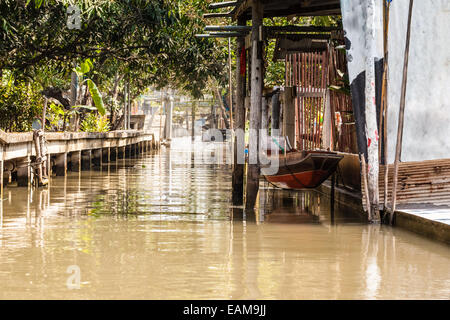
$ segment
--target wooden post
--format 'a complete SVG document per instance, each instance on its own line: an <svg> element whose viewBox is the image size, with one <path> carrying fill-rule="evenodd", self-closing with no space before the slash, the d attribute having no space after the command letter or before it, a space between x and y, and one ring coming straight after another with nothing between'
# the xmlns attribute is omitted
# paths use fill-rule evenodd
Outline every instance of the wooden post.
<svg viewBox="0 0 450 320"><path fill-rule="evenodd" d="M330 216L331 224L334 225L335 217L335 193L336 177L336 173L334 172L331 177L331 182L330 201Z"/></svg>
<svg viewBox="0 0 450 320"><path fill-rule="evenodd" d="M127 130L128 128L128 123L127 125L128 120L127 109L127 83L125 80L124 85L124 104L123 108L124 124L124 130Z"/></svg>
<svg viewBox="0 0 450 320"><path fill-rule="evenodd" d="M268 130L269 124L269 116L268 118L269 112L269 107L268 98L264 97L262 99L261 122L261 129L265 129Z"/></svg>
<svg viewBox="0 0 450 320"><path fill-rule="evenodd" d="M47 156L44 144L45 125L46 119L46 113L48 101L47 97L45 97L44 100L43 114L42 123L42 137L41 137L39 142L40 142L41 155L43 160L43 173L45 177L49 177L49 169L47 166Z"/></svg>
<svg viewBox="0 0 450 320"><path fill-rule="evenodd" d="M0 161L0 228L4 227L3 226L3 198L4 178L3 174L4 170L3 149L1 154ZM4 147L2 146L1 146L2 148Z"/></svg>
<svg viewBox="0 0 450 320"><path fill-rule="evenodd" d="M67 170L67 153L65 152L56 155L56 159L55 163L56 171L55 169L56 176L66 176Z"/></svg>
<svg viewBox="0 0 450 320"><path fill-rule="evenodd" d="M295 106L294 87L286 87L284 92L283 115L283 133L288 139L291 146L295 148L296 144L295 129Z"/></svg>
<svg viewBox="0 0 450 320"><path fill-rule="evenodd" d="M70 167L71 171L76 172L77 172L81 171L81 151L75 151L70 154L70 159L71 165Z"/></svg>
<svg viewBox="0 0 450 320"><path fill-rule="evenodd" d="M196 105L196 101L194 101L191 106L192 108L191 112L192 116L191 122L192 120L191 127L191 141L194 142L195 140L195 121Z"/></svg>
<svg viewBox="0 0 450 320"><path fill-rule="evenodd" d="M387 122L388 110L388 47L389 18L390 2L384 1L383 8L384 35L384 63L383 74L382 97L382 106L381 110L380 123L383 123L383 139L384 155L383 153L385 169L384 182L384 204L383 204L385 214L388 210L388 178L389 174L388 161L388 149L387 128L388 120Z"/></svg>
<svg viewBox="0 0 450 320"><path fill-rule="evenodd" d="M103 163L108 163L109 161L109 148L101 148L103 149L99 149L101 150L102 162Z"/></svg>
<svg viewBox="0 0 450 320"><path fill-rule="evenodd" d="M215 91L216 98L218 101L221 111L222 118L225 125L225 128L230 128L230 125L226 115L226 111L223 102L222 97L220 93L219 89L217 85L216 84L214 89Z"/></svg>
<svg viewBox="0 0 450 320"><path fill-rule="evenodd" d="M38 184L36 185L43 185L43 176L44 172L43 168L42 155L41 150L40 137L43 133L42 131L38 130L33 130L33 140L35 148L36 157L36 161L39 162L38 167Z"/></svg>
<svg viewBox="0 0 450 320"><path fill-rule="evenodd" d="M272 96L272 103L271 101L272 110L271 119L272 117L271 124L272 135L275 130L279 130L280 128L280 102L279 97L280 99L279 91Z"/></svg>
<svg viewBox="0 0 450 320"><path fill-rule="evenodd" d="M252 3L252 28L251 39L252 45L251 68L251 90L250 125L249 148L249 161L247 175L246 198L246 209L252 210L255 204L259 188L259 175L258 146L260 122L260 118L262 103L263 75L263 43L261 35L262 31L263 11L262 5L259 0Z"/></svg>
<svg viewBox="0 0 450 320"><path fill-rule="evenodd" d="M367 148L368 184L370 203L371 210L368 218L370 222L379 221L379 191L378 187L379 173L379 162L378 147L379 139L377 121L376 105L375 74L375 65L377 33L378 26L376 24L376 11L379 7L380 3L375 0L367 0L367 12L366 47L367 51L365 64L366 66L365 93L365 106L366 128Z"/></svg>
<svg viewBox="0 0 450 320"><path fill-rule="evenodd" d="M96 167L101 167L102 163L102 156L101 149L93 149L91 152L91 157L92 165Z"/></svg>
<svg viewBox="0 0 450 320"><path fill-rule="evenodd" d="M130 85L130 78L128 75L127 92L127 118L128 116L127 123L128 127L127 130L130 130L131 128L131 102Z"/></svg>
<svg viewBox="0 0 450 320"><path fill-rule="evenodd" d="M370 201L368 185L367 172L367 168L364 154L360 154L361 171L363 188L364 188L364 192L366 199L366 204L369 218L371 216L371 212Z"/></svg>
<svg viewBox="0 0 450 320"><path fill-rule="evenodd" d="M232 181L232 201L233 205L242 205L243 203L244 174L245 158L244 152L245 144L243 135L245 131L245 104L244 100L245 96L245 67L241 69L241 65L246 66L245 47L245 42L244 38L237 38L236 57L236 89L235 128L239 131L237 136L235 134L234 149L234 157ZM238 18L238 25L246 25L246 20L242 18Z"/></svg>
<svg viewBox="0 0 450 320"><path fill-rule="evenodd" d="M394 223L393 222L394 214L396 207L396 197L398 181L398 171L399 163L401 160L401 155L402 143L404 120L404 115L406 100L407 75L408 71L409 50L410 44L411 23L412 19L413 0L410 0L408 18L406 41L404 57L403 75L401 91L400 108L399 106L398 126L397 133L396 150L394 166L393 191L392 192L392 210L390 214L390 224Z"/></svg>
<svg viewBox="0 0 450 320"><path fill-rule="evenodd" d="M229 105L230 111L229 109L230 117L230 129L233 130L233 121L232 102L232 70L231 51L231 38L228 38L228 57L229 85Z"/></svg>
<svg viewBox="0 0 450 320"><path fill-rule="evenodd" d="M333 151L333 145L332 124L333 118L331 110L331 103L330 90L326 88L325 99L324 107L323 126L323 148L327 150Z"/></svg>
<svg viewBox="0 0 450 320"><path fill-rule="evenodd" d="M169 99L169 112L168 116L169 120L168 124L168 137L167 137L169 141L172 139L172 121L173 113L174 101L174 97L171 95Z"/></svg>
<svg viewBox="0 0 450 320"><path fill-rule="evenodd" d="M82 151L81 156L81 170L83 171L90 170L91 168L91 150L84 150L86 151Z"/></svg>
<svg viewBox="0 0 450 320"><path fill-rule="evenodd" d="M169 141L171 140L172 136L172 121L173 101L173 97L169 96L171 97L166 97L165 102L165 112L166 116L165 127L165 139Z"/></svg>

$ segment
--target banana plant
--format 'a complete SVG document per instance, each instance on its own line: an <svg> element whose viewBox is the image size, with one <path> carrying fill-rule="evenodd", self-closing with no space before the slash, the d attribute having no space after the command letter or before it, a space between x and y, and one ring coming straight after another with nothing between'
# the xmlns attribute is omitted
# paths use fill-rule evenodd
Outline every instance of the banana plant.
<svg viewBox="0 0 450 320"><path fill-rule="evenodd" d="M95 109L89 106L79 105L74 106L74 108L83 108L91 110L97 110L100 115L104 116L106 112L104 105L102 96L95 83L91 79L87 78L83 80L84 77L93 67L92 61L88 58L79 65L72 70L77 74L78 79L82 79L79 84L80 89L85 82L88 87L91 96L94 102Z"/></svg>

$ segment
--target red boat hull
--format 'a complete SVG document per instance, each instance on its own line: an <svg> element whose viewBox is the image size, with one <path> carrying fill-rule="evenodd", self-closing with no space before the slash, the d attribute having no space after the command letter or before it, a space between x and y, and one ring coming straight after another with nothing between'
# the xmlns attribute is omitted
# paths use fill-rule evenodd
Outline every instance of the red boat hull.
<svg viewBox="0 0 450 320"><path fill-rule="evenodd" d="M332 152L315 151L307 152L301 152L296 151L283 155L279 155L279 171L275 174L264 174L264 168L262 168L262 173L270 183L280 188L287 189L301 189L316 188L326 180L336 169L339 162L343 157L342 156Z"/></svg>

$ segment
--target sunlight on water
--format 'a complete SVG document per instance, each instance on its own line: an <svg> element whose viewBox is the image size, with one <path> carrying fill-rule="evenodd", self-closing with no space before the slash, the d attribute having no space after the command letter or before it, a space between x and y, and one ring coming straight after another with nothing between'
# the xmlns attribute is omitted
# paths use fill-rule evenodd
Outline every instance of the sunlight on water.
<svg viewBox="0 0 450 320"><path fill-rule="evenodd" d="M170 150L165 148L158 154L141 155L138 159L119 160L99 168L52 179L50 188L35 189L29 197L26 188L7 187L4 194L2 225L0 229L0 298L43 298L64 299L68 298L201 299L325 299L450 298L450 251L448 246L397 229L363 224L359 214L343 208L330 217L328 196L314 192L289 192L272 189L262 181L258 210L253 214L231 207L231 166L192 162L192 151L219 151L224 145L197 141L193 147L188 139L175 139Z"/></svg>

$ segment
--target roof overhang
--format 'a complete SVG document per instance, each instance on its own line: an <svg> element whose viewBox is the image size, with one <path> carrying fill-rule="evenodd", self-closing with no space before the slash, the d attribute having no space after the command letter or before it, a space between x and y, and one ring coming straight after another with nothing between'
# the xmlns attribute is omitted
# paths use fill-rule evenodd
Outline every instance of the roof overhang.
<svg viewBox="0 0 450 320"><path fill-rule="evenodd" d="M312 16L335 15L341 15L340 0L256 0L258 1L263 4L263 11L264 17L302 16ZM233 10L230 12L234 20L238 19L240 17L249 20L251 19L251 10L252 4L255 0L240 0L237 3Z"/></svg>

